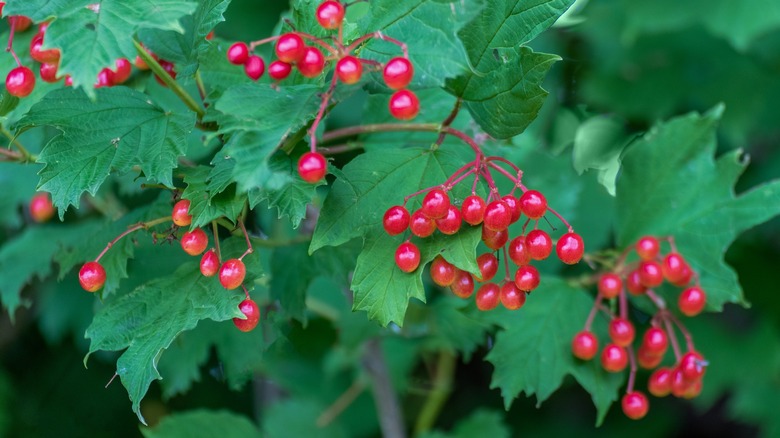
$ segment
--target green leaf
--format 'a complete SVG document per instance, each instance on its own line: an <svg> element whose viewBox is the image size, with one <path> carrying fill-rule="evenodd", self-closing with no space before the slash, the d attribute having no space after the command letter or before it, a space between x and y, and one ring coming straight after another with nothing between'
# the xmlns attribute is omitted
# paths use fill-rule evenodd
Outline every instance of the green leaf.
<svg viewBox="0 0 780 438"><path fill-rule="evenodd" d="M488 436L492 438L508 438L511 436L510 431L504 422L503 416L500 412L483 409L479 409L459 422L453 430L453 437L460 438L465 438L477 436Z"/></svg>
<svg viewBox="0 0 780 438"><path fill-rule="evenodd" d="M44 0L37 0L30 2L15 2L7 8L6 14L17 14L29 16L37 23L55 16L56 20L52 21L46 32L45 48L59 48L62 54L58 73L71 75L74 86L80 87L92 97L96 93L92 86L100 70L106 67L113 67L117 58L134 59L137 54L132 42L133 35L142 28L149 28L184 32L179 19L195 10L197 3L184 0L157 0L153 2L142 0L103 0L87 8L84 0L65 0L57 2L51 2Z"/></svg>
<svg viewBox="0 0 780 438"><path fill-rule="evenodd" d="M528 300L520 311L505 318L505 329L497 334L494 347L486 358L495 368L491 384L491 388L499 388L504 399L504 407L508 408L521 391L527 396L536 395L537 406L549 397L561 384L565 376L572 374L591 394L598 411L599 423L603 418L612 402L617 399L617 392L623 381L623 374L610 374L591 363L581 363L571 355L571 339L582 329L593 302L592 298L581 290L567 285L562 279L546 276L542 281L538 289L528 296Z"/></svg>
<svg viewBox="0 0 780 438"><path fill-rule="evenodd" d="M24 165L17 163L6 163L0 162L0 187L4 187L0 194L0 225L16 228L20 226L22 222L22 217L19 213L19 207L23 205L26 212L29 207L29 202L34 195L38 179L36 174L40 167L36 165Z"/></svg>
<svg viewBox="0 0 780 438"><path fill-rule="evenodd" d="M339 438L349 436L337 422L331 423L324 427L318 426L316 422L318 418L328 407L314 400L299 398L292 398L272 404L266 414L263 424L263 436L270 438L299 437Z"/></svg>
<svg viewBox="0 0 780 438"><path fill-rule="evenodd" d="M432 351L448 350L454 353L460 352L467 362L476 349L484 343L487 338L490 327L479 315L475 315L476 308L471 300L465 300L448 294L427 305L427 319L416 323L422 325L432 335L425 339L425 347ZM414 333L414 322L408 316L405 322L405 330L409 333Z"/></svg>
<svg viewBox="0 0 780 438"><path fill-rule="evenodd" d="M174 438L179 437L184 438L196 436L218 436L222 438L243 438L260 435L258 428L248 419L244 416L226 411L194 410L164 416L158 425L152 428L142 427L141 432L145 438Z"/></svg>
<svg viewBox="0 0 780 438"><path fill-rule="evenodd" d="M602 116L596 116L585 121L578 127L574 138L573 157L573 164L576 171L581 174L586 170L593 169L598 171L599 182L604 186L611 195L615 195L617 173L620 169L620 156L627 144L624 124L613 118Z"/></svg>
<svg viewBox="0 0 780 438"><path fill-rule="evenodd" d="M237 304L243 299L243 293L225 291L215 277L201 276L196 262L184 265L170 276L153 281L109 303L97 313L85 336L90 339L90 349L84 360L86 364L90 354L99 350L110 351L126 350L117 359L117 374L128 391L133 409L140 421L146 422L140 412L140 402L152 381L161 378L157 368L157 363L161 354L181 332L195 328L200 320L208 319L222 321L242 316Z"/></svg>
<svg viewBox="0 0 780 438"><path fill-rule="evenodd" d="M81 91L68 88L53 91L33 107L25 118L20 121L17 129L26 129L43 125L54 126L62 132L54 138L43 148L38 161L46 165L41 171L41 189L51 192L54 205L58 207L61 219L69 205L78 206L81 193L88 192L94 195L111 171L122 173L129 171L134 166L139 166L149 180L172 186L172 169L177 168L177 158L185 153L187 144L186 138L195 121L193 113L179 114L167 111L150 102L148 96L125 87L97 89L97 101L92 101Z"/></svg>
<svg viewBox="0 0 780 438"><path fill-rule="evenodd" d="M773 181L736 196L733 187L748 162L741 157L741 151L732 151L715 160L713 156L716 148L716 129L723 107L717 107L703 115L691 114L679 117L654 127L627 150L623 160L623 172L617 184L618 213L617 218L618 242L621 246L628 246L645 234L674 236L679 251L699 274L701 283L707 295L707 310L720 310L726 302L746 304L735 273L724 261L724 253L736 237L745 230L780 214L780 181Z"/></svg>
<svg viewBox="0 0 780 438"><path fill-rule="evenodd" d="M184 169L184 181L187 186L182 194L182 198L191 200L189 211L193 218L191 228L202 227L223 216L232 222L240 215L247 201L247 196L243 194L237 194L235 185L230 185L222 191L210 190L210 184L208 180L213 169L208 166L199 166L195 168Z"/></svg>

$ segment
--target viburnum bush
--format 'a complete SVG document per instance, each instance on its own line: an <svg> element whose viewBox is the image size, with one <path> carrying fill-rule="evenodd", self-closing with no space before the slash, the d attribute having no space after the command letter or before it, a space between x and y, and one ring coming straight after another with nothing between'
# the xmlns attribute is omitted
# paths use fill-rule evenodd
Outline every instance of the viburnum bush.
<svg viewBox="0 0 780 438"><path fill-rule="evenodd" d="M598 425L616 401L629 419L653 418L654 397L694 398L707 389L707 370L719 363L703 353L688 322L699 314L720 312L726 303L746 304L735 273L724 261L724 252L741 232L780 214L780 184L776 181L736 195L733 188L746 163L736 152L716 156L716 130L725 108L679 116L631 136L604 134L605 115L586 119L563 149L548 146L563 125L542 110L548 93L541 85L560 57L532 50L527 44L557 21L574 0L514 1L293 1L273 32L238 42L216 30L231 0L99 1L10 1L3 4L6 84L0 100L4 146L0 151L1 170L14 177L12 206L0 218L7 235L0 248L0 297L11 318L39 298L24 287L39 281L56 284L40 320L71 311L72 329L89 340L84 363L111 362L140 421L160 422L160 414L143 401L156 380L166 400L186 392L207 375L207 364L217 360L224 385L240 390L252 379L280 387L262 423L267 436L372 435L400 436L433 430L450 394L457 364L480 360L492 364L488 386L499 390L507 410L521 393L542 403L571 377L591 396ZM161 421L234 425L244 420L203 411L173 415ZM463 424L502 421L478 411ZM358 433L352 418L375 412ZM81 396L100 397L99 388L84 388ZM239 423L252 434L256 425Z"/></svg>

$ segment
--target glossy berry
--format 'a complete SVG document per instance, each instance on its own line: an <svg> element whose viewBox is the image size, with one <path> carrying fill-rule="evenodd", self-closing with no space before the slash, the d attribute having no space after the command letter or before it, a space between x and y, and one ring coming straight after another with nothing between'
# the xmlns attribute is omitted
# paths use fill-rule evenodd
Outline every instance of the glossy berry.
<svg viewBox="0 0 780 438"><path fill-rule="evenodd" d="M41 63L55 63L59 61L60 57L60 51L57 49L53 49L43 50L42 48L44 35L38 32L32 39L30 45L30 56L32 59Z"/></svg>
<svg viewBox="0 0 780 438"><path fill-rule="evenodd" d="M661 268L663 276L666 280L673 284L677 284L681 281L685 280L687 276L689 281L691 271L683 257L679 254L674 252L666 255L661 264Z"/></svg>
<svg viewBox="0 0 780 438"><path fill-rule="evenodd" d="M475 300L477 308L482 311L486 311L491 310L497 307L500 301L500 289L498 285L494 283L485 283L478 289Z"/></svg>
<svg viewBox="0 0 780 438"><path fill-rule="evenodd" d="M622 289L622 282L621 278L617 274L611 273L605 273L599 278L598 285L598 290L601 295L606 299L611 299L617 297Z"/></svg>
<svg viewBox="0 0 780 438"><path fill-rule="evenodd" d="M545 231L536 229L529 232L525 237L527 250L531 258L535 260L544 260L551 254L553 245L552 239Z"/></svg>
<svg viewBox="0 0 780 438"><path fill-rule="evenodd" d="M444 191L440 189L433 189L426 194L422 202L421 211L428 217L434 219L439 219L447 215L451 204L448 194Z"/></svg>
<svg viewBox="0 0 780 438"><path fill-rule="evenodd" d="M272 61L268 68L268 73L270 77L276 80L282 80L289 76L292 70L292 65L288 63L281 61Z"/></svg>
<svg viewBox="0 0 780 438"><path fill-rule="evenodd" d="M501 286L500 293L500 300L503 306L509 310L516 310L521 308L525 304L527 295L526 293L518 288L513 281L507 281Z"/></svg>
<svg viewBox="0 0 780 438"><path fill-rule="evenodd" d="M660 286L663 282L663 275L661 270L661 266L658 262L651 260L645 260L639 263L638 269L640 282L645 288L654 288Z"/></svg>
<svg viewBox="0 0 780 438"><path fill-rule="evenodd" d="M635 330L633 324L625 318L618 317L612 319L609 324L609 334L613 343L624 348L633 342L635 335Z"/></svg>
<svg viewBox="0 0 780 438"><path fill-rule="evenodd" d="M436 229L436 224L435 220L430 218L423 213L422 210L418 210L412 213L409 227L412 233L416 236L423 238L430 236Z"/></svg>
<svg viewBox="0 0 780 438"><path fill-rule="evenodd" d="M79 271L79 283L83 289L89 292L95 292L99 290L104 286L106 279L106 272L102 265L95 261L91 261L84 264Z"/></svg>
<svg viewBox="0 0 780 438"><path fill-rule="evenodd" d="M245 299L238 306L240 311L245 315L245 319L237 318L233 318L234 325L242 332L248 332L253 330L258 324L260 316L260 311L256 302L250 299Z"/></svg>
<svg viewBox="0 0 780 438"><path fill-rule="evenodd" d="M509 207L503 200L497 200L489 203L486 207L483 223L483 226L493 231L499 231L507 229L511 222L512 213Z"/></svg>
<svg viewBox="0 0 780 438"><path fill-rule="evenodd" d="M584 360L591 360L598 353L598 341L596 337L592 332L583 330L583 331L578 332L572 340L571 346L573 355L578 358Z"/></svg>
<svg viewBox="0 0 780 438"><path fill-rule="evenodd" d="M522 214L522 211L520 206L519 199L511 195L506 195L500 199L508 206L511 212L511 223L517 222L520 218Z"/></svg>
<svg viewBox="0 0 780 438"><path fill-rule="evenodd" d="M508 256L516 265L521 266L528 265L531 261L531 256L527 246L527 242L526 237L521 235L516 237L510 241L508 248Z"/></svg>
<svg viewBox="0 0 780 438"><path fill-rule="evenodd" d="M663 329L656 327L650 327L644 333L641 346L648 354L656 356L662 356L666 353L669 343L669 341L666 333Z"/></svg>
<svg viewBox="0 0 780 438"><path fill-rule="evenodd" d="M471 225L477 225L483 222L486 206L485 201L479 196L475 195L471 195L465 198L461 207L462 217L464 221Z"/></svg>
<svg viewBox="0 0 780 438"><path fill-rule="evenodd" d="M663 355L656 355L648 352L645 348L641 347L637 350L637 356L636 356L639 366L645 369L653 369L657 367L663 359Z"/></svg>
<svg viewBox="0 0 780 438"><path fill-rule="evenodd" d="M474 281L472 275L468 272L458 269L456 273L455 280L450 286L451 291L457 296L461 298L467 298L471 296L474 290Z"/></svg>
<svg viewBox="0 0 780 438"><path fill-rule="evenodd" d="M301 156L298 162L298 172L303 180L309 183L316 183L322 180L325 176L327 172L327 162L324 156L317 152L307 152Z"/></svg>
<svg viewBox="0 0 780 438"><path fill-rule="evenodd" d="M238 288L244 281L246 274L246 268L243 262L238 259L229 259L222 264L219 271L219 281L225 289L232 290Z"/></svg>
<svg viewBox="0 0 780 438"><path fill-rule="evenodd" d="M628 352L623 348L613 343L606 345L602 351L601 360L602 367L609 372L619 372L626 368L628 361Z"/></svg>
<svg viewBox="0 0 780 438"><path fill-rule="evenodd" d="M460 229L462 222L461 212L456 206L450 205L447 214L442 218L435 220L436 225L440 232L446 235L453 235Z"/></svg>
<svg viewBox="0 0 780 438"><path fill-rule="evenodd" d="M403 206L393 206L386 211L383 218L383 226L388 235L396 235L404 232L408 228L410 221L410 215L407 209Z"/></svg>
<svg viewBox="0 0 780 438"><path fill-rule="evenodd" d="M479 276L475 276L475 280L479 282L487 282L494 278L494 277L498 271L499 265L497 257L492 253L485 253L477 257L476 262L480 272Z"/></svg>
<svg viewBox="0 0 780 438"><path fill-rule="evenodd" d="M183 250L188 254L193 256L200 255L208 247L208 237L202 229L196 228L197 229L185 233L181 238L181 245Z"/></svg>
<svg viewBox="0 0 780 438"><path fill-rule="evenodd" d="M647 289L642 283L640 278L640 274L638 270L633 270L627 275L626 282L626 290L633 295L641 295L645 293Z"/></svg>
<svg viewBox="0 0 780 438"><path fill-rule="evenodd" d="M296 65L302 76L309 78L313 78L321 74L324 68L325 62L324 57L319 49L315 47L305 47L303 56L297 63Z"/></svg>
<svg viewBox="0 0 780 438"><path fill-rule="evenodd" d="M189 214L190 200L184 199L180 199L174 206L172 212L172 219L175 225L182 227L191 225L192 216Z"/></svg>
<svg viewBox="0 0 780 438"><path fill-rule="evenodd" d="M28 67L20 66L12 69L8 74L6 80L6 88L9 94L18 97L26 97L33 91L35 84L35 75Z"/></svg>
<svg viewBox="0 0 780 438"><path fill-rule="evenodd" d="M387 86L392 89L399 90L408 86L412 79L414 72L412 64L408 59L401 57L397 57L390 60L386 65L383 71L383 78Z"/></svg>
<svg viewBox="0 0 780 438"><path fill-rule="evenodd" d="M60 78L57 77L58 69L58 63L50 64L44 63L40 65L39 70L39 74L41 78L44 82L51 83L57 82Z"/></svg>
<svg viewBox="0 0 780 438"><path fill-rule="evenodd" d="M678 367L671 370L671 380L670 384L671 388L671 393L676 397L684 397L686 392L690 389L691 383L685 380L682 370Z"/></svg>
<svg viewBox="0 0 780 438"><path fill-rule="evenodd" d="M396 91L390 98L388 106L390 114L395 118L399 120L410 120L415 118L419 112L419 101L416 95L412 92L403 88L402 90Z"/></svg>
<svg viewBox="0 0 780 438"><path fill-rule="evenodd" d="M660 250L660 246L659 242L655 237L651 236L643 236L636 244L635 249L640 258L645 261L652 260L656 258Z"/></svg>
<svg viewBox="0 0 780 438"><path fill-rule="evenodd" d="M210 277L216 275L219 270L219 261L215 250L212 249L206 252L205 252L201 259L200 264L200 270L203 276Z"/></svg>
<svg viewBox="0 0 780 438"><path fill-rule="evenodd" d="M431 265L430 272L431 277L434 282L435 283L440 286L445 287L452 285L455 280L458 269L453 265L446 261L442 256L438 255L434 259Z"/></svg>
<svg viewBox="0 0 780 438"><path fill-rule="evenodd" d="M515 277L515 284L521 291L530 292L537 288L540 283L540 276L538 271L533 265L524 265L526 266L521 266L516 270Z"/></svg>
<svg viewBox="0 0 780 438"><path fill-rule="evenodd" d="M523 213L531 219L540 219L546 213L547 207L547 202L545 197L539 192L535 190L528 190L523 193L519 199L520 206Z"/></svg>
<svg viewBox="0 0 780 438"><path fill-rule="evenodd" d="M508 230L497 231L493 231L483 226L482 229L482 235L481 239L487 247L493 250L498 250L503 247L506 243L508 239Z"/></svg>
<svg viewBox="0 0 780 438"><path fill-rule="evenodd" d="M319 5L316 11L316 18L318 22L323 28L331 30L336 29L340 26L343 20L345 12L344 6L340 2L331 0L326 0Z"/></svg>
<svg viewBox="0 0 780 438"><path fill-rule="evenodd" d="M654 396L659 397L664 397L670 394L671 390L671 384L672 372L669 368L661 367L655 370L648 379L648 392Z"/></svg>
<svg viewBox="0 0 780 438"><path fill-rule="evenodd" d="M115 61L115 68L113 71L113 82L116 84L121 84L127 81L132 73L132 67L130 61L124 58L120 58Z"/></svg>
<svg viewBox="0 0 780 438"><path fill-rule="evenodd" d="M107 68L103 68L98 74L97 79L94 85L95 88L110 87L114 85L113 76L113 72Z"/></svg>
<svg viewBox="0 0 780 438"><path fill-rule="evenodd" d="M363 68L361 63L358 58L348 55L343 57L336 63L335 72L340 81L346 84L353 84L358 83L362 75Z"/></svg>
<svg viewBox="0 0 780 438"><path fill-rule="evenodd" d="M682 356L679 363L678 368L682 371L683 377L686 381L690 382L701 379L705 373L707 364L703 357L700 353L693 351L689 351Z"/></svg>
<svg viewBox="0 0 780 438"><path fill-rule="evenodd" d="M396 249L395 257L396 265L404 272L410 273L416 270L420 263L420 251L414 243L410 242L404 242Z"/></svg>
<svg viewBox="0 0 780 438"><path fill-rule="evenodd" d="M56 210L52 203L49 193L45 192L39 192L32 197L29 204L29 209L32 220L38 223L46 222L54 216Z"/></svg>
<svg viewBox="0 0 780 438"><path fill-rule="evenodd" d="M275 52L279 60L291 64L299 62L304 56L306 47L302 38L294 33L288 33L280 36L275 47Z"/></svg>
<svg viewBox="0 0 780 438"><path fill-rule="evenodd" d="M633 391L624 395L621 401L622 410L627 417L634 420L638 420L646 416L649 409L649 402L646 396L641 391Z"/></svg>
<svg viewBox="0 0 780 438"><path fill-rule="evenodd" d="M582 238L577 234L573 232L570 232L563 235L558 241L556 247L557 255L562 262L566 264L575 264L580 261L584 253L584 244Z"/></svg>
<svg viewBox="0 0 780 438"><path fill-rule="evenodd" d="M683 314L690 317L698 315L704 308L706 303L706 294L700 287L696 286L683 290L678 299L678 307Z"/></svg>
<svg viewBox="0 0 780 438"><path fill-rule="evenodd" d="M265 63L263 59L259 56L255 55L250 55L244 64L244 69L246 76L253 80L256 81L264 74L265 70Z"/></svg>

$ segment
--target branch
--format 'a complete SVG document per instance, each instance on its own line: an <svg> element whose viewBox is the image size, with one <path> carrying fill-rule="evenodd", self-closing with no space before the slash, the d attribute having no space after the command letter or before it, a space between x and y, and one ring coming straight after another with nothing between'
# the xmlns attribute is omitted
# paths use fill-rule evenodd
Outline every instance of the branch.
<svg viewBox="0 0 780 438"><path fill-rule="evenodd" d="M373 393L375 402L378 412L382 434L386 438L405 438L406 434L403 418L398 399L391 383L388 369L378 339L373 339L366 344L366 351L363 357L363 366L369 375L373 385Z"/></svg>

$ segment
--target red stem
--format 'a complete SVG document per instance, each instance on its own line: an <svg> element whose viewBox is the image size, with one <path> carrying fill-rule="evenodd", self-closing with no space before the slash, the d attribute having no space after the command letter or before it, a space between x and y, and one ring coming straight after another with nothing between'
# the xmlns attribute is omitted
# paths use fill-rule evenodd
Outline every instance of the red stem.
<svg viewBox="0 0 780 438"><path fill-rule="evenodd" d="M281 36L282 35L276 35L278 36L274 36L262 39L257 41L251 42L248 47L250 51L253 51L255 47L270 42L278 40Z"/></svg>
<svg viewBox="0 0 780 438"><path fill-rule="evenodd" d="M591 331L591 327L596 314L598 308L603 298L602 294L598 292L596 299L592 308L585 323L584 330L587 331Z"/></svg>
<svg viewBox="0 0 780 438"><path fill-rule="evenodd" d="M669 338L676 358L676 361L679 362L681 358L681 353L674 329L667 317L669 312L664 311L664 315L662 316L662 320L666 329Z"/></svg>
<svg viewBox="0 0 780 438"><path fill-rule="evenodd" d="M627 320L627 309L628 309L626 293L623 289L619 292L620 313L620 317Z"/></svg>
<svg viewBox="0 0 780 438"><path fill-rule="evenodd" d="M321 103L317 114L315 118L309 131L310 137L310 148L311 152L316 152L316 145L317 141L316 136L316 131L318 126L324 115L325 110L332 94L335 89L337 80L337 75L333 74L331 82L327 91L323 94Z"/></svg>
<svg viewBox="0 0 780 438"><path fill-rule="evenodd" d="M245 237L247 246L247 250L238 258L238 260L242 260L246 255L253 253L253 248L250 241L248 234L244 225L243 221L239 218L237 221Z"/></svg>
<svg viewBox="0 0 780 438"><path fill-rule="evenodd" d="M634 385L635 381L635 377L637 372L637 366L633 348L630 344L627 348L629 357L630 365L630 372L626 392L629 393L633 392Z"/></svg>

